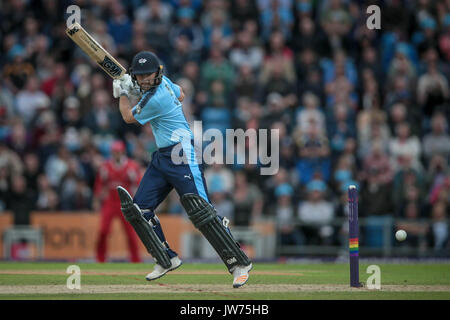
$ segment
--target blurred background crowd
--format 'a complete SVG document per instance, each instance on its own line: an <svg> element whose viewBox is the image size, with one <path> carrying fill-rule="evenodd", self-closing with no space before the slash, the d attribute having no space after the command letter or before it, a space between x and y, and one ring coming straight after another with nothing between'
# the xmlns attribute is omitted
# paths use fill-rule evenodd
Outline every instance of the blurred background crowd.
<svg viewBox="0 0 450 320"><path fill-rule="evenodd" d="M262 176L257 165L212 165L204 169L211 198L219 213L227 217L237 226L247 226L263 218L276 218L281 244L339 244L341 229L331 223L335 217L346 217L347 185L356 184L359 190L360 218L395 217L408 233L408 244L449 252L450 170L449 100L450 52L450 1L416 0L375 1L381 8L381 30L368 30L366 8L372 1L330 0L95 0L91 1L9 0L0 3L0 68L0 211L14 210L17 221L27 220L19 214L28 210L64 211L98 210L92 188L101 163L110 157L110 146L117 138L126 142L127 154L145 170L156 147L150 126L125 125L120 116L117 100L112 97L112 80L83 54L65 34L67 9L70 4L81 6L81 25L126 67L137 52L147 50L155 52L164 64L166 74L184 89L186 96L182 106L189 121L202 120L204 130L215 128L224 132L228 128L280 129L280 169L275 176ZM177 195L173 192L158 210L175 215L183 213ZM367 232L362 243L377 243Z"/></svg>

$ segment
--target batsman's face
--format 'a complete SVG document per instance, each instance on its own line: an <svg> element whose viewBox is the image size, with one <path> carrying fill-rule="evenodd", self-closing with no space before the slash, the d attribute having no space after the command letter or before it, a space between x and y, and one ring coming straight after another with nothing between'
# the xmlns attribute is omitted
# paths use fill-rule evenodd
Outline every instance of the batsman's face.
<svg viewBox="0 0 450 320"><path fill-rule="evenodd" d="M136 79L139 85L143 91L146 91L150 89L153 85L155 80L154 80L156 76L156 73L150 73L152 74L148 74L136 75Z"/></svg>

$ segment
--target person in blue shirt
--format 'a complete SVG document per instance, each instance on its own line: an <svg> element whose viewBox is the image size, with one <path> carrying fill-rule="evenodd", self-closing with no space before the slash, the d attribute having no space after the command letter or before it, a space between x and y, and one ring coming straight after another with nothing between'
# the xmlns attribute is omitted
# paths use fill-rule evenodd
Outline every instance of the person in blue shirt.
<svg viewBox="0 0 450 320"><path fill-rule="evenodd" d="M146 280L154 280L179 267L182 263L176 252L172 250L166 240L159 220L154 211L174 188L179 195L181 202L194 226L200 230L216 251L234 278L233 287L239 287L245 284L248 280L252 264L233 237L228 226L228 220L218 215L209 198L202 168L197 160L197 153L193 146L193 134L184 115L181 102L184 98L183 90L163 74L163 67L157 56L151 52L145 51L138 53L133 59L129 74L113 82L113 96L119 99L119 107L123 120L127 123L137 123L151 126L158 149L152 155L152 159L133 198L123 187L117 188L121 202L121 208L125 217L131 224L149 252L156 260L155 270L147 275ZM133 96L139 101L132 107Z"/></svg>

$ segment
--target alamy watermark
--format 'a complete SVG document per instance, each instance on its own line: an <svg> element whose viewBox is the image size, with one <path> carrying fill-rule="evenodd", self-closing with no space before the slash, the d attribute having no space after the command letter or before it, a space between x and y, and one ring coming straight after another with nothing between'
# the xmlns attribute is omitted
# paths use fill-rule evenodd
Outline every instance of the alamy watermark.
<svg viewBox="0 0 450 320"><path fill-rule="evenodd" d="M79 266L77 265L71 265L66 269L66 273L70 274L71 275L67 278L66 285L67 289L72 290L76 289L79 290L81 289L81 270Z"/></svg>
<svg viewBox="0 0 450 320"><path fill-rule="evenodd" d="M193 138L187 129L183 129L175 130L170 138L174 141L180 141L182 142L172 149L171 158L174 164L200 164L205 163L209 165L214 164L234 164L241 165L250 164L259 166L261 175L273 175L277 173L279 169L279 129L270 129L270 136L268 129L255 129L251 128L244 131L243 129L225 129L225 138L221 130L211 128L203 132L202 121L194 121L193 130ZM203 142L211 142L203 148ZM194 144L190 143L194 139Z"/></svg>
<svg viewBox="0 0 450 320"><path fill-rule="evenodd" d="M367 28L371 30L376 29L381 29L381 10L379 6L375 5L371 5L367 7L366 12L366 13L371 15L367 18L366 23Z"/></svg>
<svg viewBox="0 0 450 320"><path fill-rule="evenodd" d="M66 12L68 14L70 14L66 20L66 24L67 28L70 28L74 23L78 23L81 24L81 10L79 6L75 5L71 5L67 7Z"/></svg>
<svg viewBox="0 0 450 320"><path fill-rule="evenodd" d="M377 265L369 265L367 268L366 273L370 274L372 275L367 278L366 284L367 288L371 290L375 289L376 290L380 290L381 288L381 270L379 266Z"/></svg>

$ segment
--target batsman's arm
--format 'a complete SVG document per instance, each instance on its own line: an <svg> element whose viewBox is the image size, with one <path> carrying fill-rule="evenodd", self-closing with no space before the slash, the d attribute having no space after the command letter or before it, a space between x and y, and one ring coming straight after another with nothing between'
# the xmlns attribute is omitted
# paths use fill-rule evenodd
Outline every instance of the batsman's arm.
<svg viewBox="0 0 450 320"><path fill-rule="evenodd" d="M185 96L183 91L181 87L182 86L179 86L180 90L180 96L179 94L178 99L181 103L183 101Z"/></svg>
<svg viewBox="0 0 450 320"><path fill-rule="evenodd" d="M128 124L135 123L139 122L134 118L131 106L129 98L125 95L122 95L119 100L119 107L123 120Z"/></svg>

